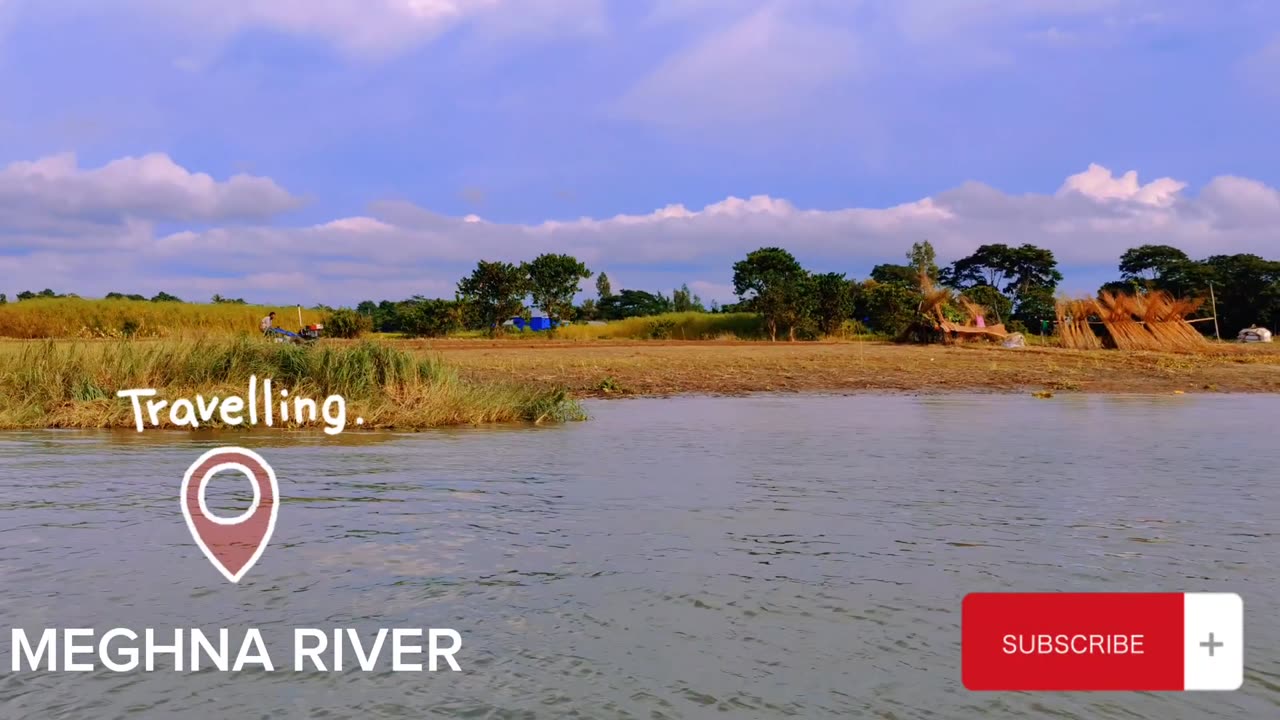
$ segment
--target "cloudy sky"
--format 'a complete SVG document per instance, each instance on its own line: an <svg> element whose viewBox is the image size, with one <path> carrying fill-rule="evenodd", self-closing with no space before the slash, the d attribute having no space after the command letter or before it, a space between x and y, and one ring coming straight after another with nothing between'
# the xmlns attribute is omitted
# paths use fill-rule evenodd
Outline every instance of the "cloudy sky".
<svg viewBox="0 0 1280 720"><path fill-rule="evenodd" d="M572 252L621 286L664 291L685 281L706 299L730 300L731 262L762 244L787 246L810 268L864 277L876 262L898 262L912 242L928 238L947 262L986 242L1037 243L1058 254L1069 291L1088 291L1116 275L1116 258L1125 248L1150 241L1174 244L1197 256L1240 251L1280 257L1280 2L1270 0L213 0L0 0L0 293L45 288L94 296L113 290L206 299L214 293L264 301L341 304L413 295L452 296L456 281L479 258L518 261L545 251Z"/></svg>

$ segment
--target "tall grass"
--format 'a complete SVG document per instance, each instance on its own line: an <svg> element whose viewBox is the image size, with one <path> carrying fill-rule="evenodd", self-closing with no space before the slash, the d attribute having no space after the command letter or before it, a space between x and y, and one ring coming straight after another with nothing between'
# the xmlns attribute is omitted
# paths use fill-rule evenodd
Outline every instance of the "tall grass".
<svg viewBox="0 0 1280 720"><path fill-rule="evenodd" d="M555 333L556 337L579 340L600 339L650 339L705 340L729 337L740 339L759 339L765 337L764 328L759 316L752 313L716 313L682 312L654 316L629 318L600 325L575 324L558 328Z"/></svg>
<svg viewBox="0 0 1280 720"><path fill-rule="evenodd" d="M126 337L167 338L211 336L225 336L257 331L258 323L268 312L276 311L277 325L291 329L298 321L298 308L231 304L208 304L72 298L38 298L0 305L0 337L31 339L44 338L117 338ZM303 325L319 322L323 319L320 311L303 309Z"/></svg>
<svg viewBox="0 0 1280 720"><path fill-rule="evenodd" d="M529 421L564 421L582 418L582 408L563 390L508 384L480 384L463 379L436 356L418 356L381 343L368 342L338 346L304 346L266 342L256 338L208 339L191 342L48 342L10 346L0 353L0 428L98 428L135 426L130 401L116 396L117 390L155 388L159 399L246 395L249 377L270 378L276 388L287 388L291 397L307 396L321 403L328 395L342 395L347 403L350 429L356 416L364 418L363 428L419 429L447 425Z"/></svg>

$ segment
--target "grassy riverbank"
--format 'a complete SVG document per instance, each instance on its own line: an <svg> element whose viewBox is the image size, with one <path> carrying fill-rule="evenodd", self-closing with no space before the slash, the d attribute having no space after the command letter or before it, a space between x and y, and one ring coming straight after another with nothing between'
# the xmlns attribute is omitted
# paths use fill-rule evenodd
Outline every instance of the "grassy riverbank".
<svg viewBox="0 0 1280 720"><path fill-rule="evenodd" d="M496 378L483 381L464 377L433 353L409 352L386 343L367 342L310 347L264 342L256 337L195 341L9 342L0 347L0 428L96 428L135 427L130 401L116 396L118 390L154 388L162 399L244 395L250 376L273 379L276 388L288 389L291 395L322 399L335 394L345 397L352 428L356 416L364 418L363 428L421 429L446 425L574 420L582 416L581 408L566 392L547 382L520 383Z"/></svg>

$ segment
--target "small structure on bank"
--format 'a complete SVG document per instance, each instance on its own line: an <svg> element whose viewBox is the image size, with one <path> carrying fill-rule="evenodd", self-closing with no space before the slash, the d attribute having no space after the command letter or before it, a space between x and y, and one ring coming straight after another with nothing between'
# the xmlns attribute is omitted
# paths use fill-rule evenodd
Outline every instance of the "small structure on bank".
<svg viewBox="0 0 1280 720"><path fill-rule="evenodd" d="M1242 330L1238 333L1237 341L1245 343L1258 343L1256 342L1268 343L1272 342L1272 333L1266 328L1261 328L1254 325Z"/></svg>
<svg viewBox="0 0 1280 720"><path fill-rule="evenodd" d="M1060 300L1056 306L1060 343L1063 347L1074 349L1093 349L1112 348L1126 350L1176 351L1194 352L1208 348L1208 340L1185 319L1199 310L1201 301L1175 298L1165 292L1154 292L1138 295L1103 292L1096 298Z"/></svg>
<svg viewBox="0 0 1280 720"><path fill-rule="evenodd" d="M920 285L923 297L920 308L920 314L929 319L944 344L978 341L998 342L1010 347L1021 346L1021 335L1015 333L1018 337L1013 344L1007 344L1010 334L1002 323L987 324L987 309L948 289L936 287L927 275L921 274ZM957 321L959 315L964 321Z"/></svg>
<svg viewBox="0 0 1280 720"><path fill-rule="evenodd" d="M522 331L526 329L536 332L546 331L554 328L557 324L548 317L544 316L533 316L527 320L522 317L516 317L511 319L508 324L513 326Z"/></svg>

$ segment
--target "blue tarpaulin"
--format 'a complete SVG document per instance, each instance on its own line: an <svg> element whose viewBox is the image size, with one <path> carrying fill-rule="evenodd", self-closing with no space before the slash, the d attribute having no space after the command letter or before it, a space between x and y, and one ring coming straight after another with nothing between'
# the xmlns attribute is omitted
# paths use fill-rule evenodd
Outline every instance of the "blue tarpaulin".
<svg viewBox="0 0 1280 720"><path fill-rule="evenodd" d="M534 317L527 321L521 317L516 317L512 319L512 324L517 328L521 330L528 329L535 332L548 330L552 329L555 325L548 317Z"/></svg>

